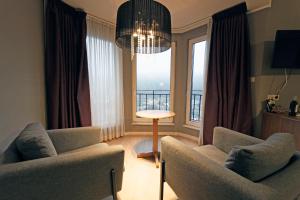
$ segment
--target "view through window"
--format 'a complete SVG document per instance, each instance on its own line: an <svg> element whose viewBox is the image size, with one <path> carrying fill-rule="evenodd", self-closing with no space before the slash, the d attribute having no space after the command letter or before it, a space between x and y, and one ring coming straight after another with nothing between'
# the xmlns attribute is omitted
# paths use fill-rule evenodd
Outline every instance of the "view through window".
<svg viewBox="0 0 300 200"><path fill-rule="evenodd" d="M171 104L171 52L171 48L164 52L156 54L137 54L136 67L136 111L147 110L170 110Z"/></svg>
<svg viewBox="0 0 300 200"><path fill-rule="evenodd" d="M191 81L188 84L189 95L188 96L189 106L187 111L188 115L188 121L192 124L199 126L201 117L201 106L203 98L204 82L205 65L205 61L206 41L205 40L201 41L192 42L190 45L192 55L190 58L191 69L189 80Z"/></svg>

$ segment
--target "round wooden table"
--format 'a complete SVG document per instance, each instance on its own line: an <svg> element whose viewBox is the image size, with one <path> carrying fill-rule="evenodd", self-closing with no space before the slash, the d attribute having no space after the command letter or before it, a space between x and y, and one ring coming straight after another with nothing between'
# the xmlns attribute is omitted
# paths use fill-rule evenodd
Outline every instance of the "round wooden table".
<svg viewBox="0 0 300 200"><path fill-rule="evenodd" d="M152 157L152 155L155 159L155 163L157 168L159 167L158 154L159 153L158 148L158 123L159 119L168 118L175 116L175 113L170 111L156 110L147 110L143 111L140 111L136 113L137 117L152 119L153 123L152 125L153 127L153 134L152 147L152 151L144 152L137 152L137 157L140 158Z"/></svg>

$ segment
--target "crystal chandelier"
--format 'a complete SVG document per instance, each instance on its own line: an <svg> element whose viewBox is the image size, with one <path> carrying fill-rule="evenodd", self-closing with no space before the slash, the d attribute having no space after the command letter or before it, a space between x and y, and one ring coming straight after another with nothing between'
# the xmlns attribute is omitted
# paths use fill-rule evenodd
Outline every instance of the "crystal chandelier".
<svg viewBox="0 0 300 200"><path fill-rule="evenodd" d="M131 0L124 3L119 7L117 15L116 32L116 43L120 48L131 49L131 53L132 57L135 53L149 54L158 53L165 51L169 49L171 45L171 18L169 10L165 6L160 3L153 0Z"/></svg>

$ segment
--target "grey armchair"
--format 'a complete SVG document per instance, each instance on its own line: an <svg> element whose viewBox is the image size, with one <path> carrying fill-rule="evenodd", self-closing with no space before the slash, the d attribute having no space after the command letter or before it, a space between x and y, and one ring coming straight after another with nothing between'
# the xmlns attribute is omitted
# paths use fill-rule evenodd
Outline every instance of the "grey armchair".
<svg viewBox="0 0 300 200"><path fill-rule="evenodd" d="M98 200L112 195L113 199L117 199L116 192L121 191L124 165L124 149L120 146L109 146L103 143L99 143L99 128L76 128L72 129L64 129L47 131L56 149L58 156L50 157L27 161L20 161L17 154L16 148L13 142L10 146L0 157L0 186L0 199L3 200L63 200L69 199L76 200Z"/></svg>
<svg viewBox="0 0 300 200"><path fill-rule="evenodd" d="M167 182L181 200L272 200L296 200L300 199L300 152L295 153L291 161L286 167L272 175L258 182L253 182L224 167L224 163L231 148L235 145L250 145L262 142L262 140L239 133L225 128L218 127L214 129L213 145L206 145L197 147L193 149L185 145L179 141L169 136L162 138L162 148L161 187L160 199L163 199L164 182Z"/></svg>

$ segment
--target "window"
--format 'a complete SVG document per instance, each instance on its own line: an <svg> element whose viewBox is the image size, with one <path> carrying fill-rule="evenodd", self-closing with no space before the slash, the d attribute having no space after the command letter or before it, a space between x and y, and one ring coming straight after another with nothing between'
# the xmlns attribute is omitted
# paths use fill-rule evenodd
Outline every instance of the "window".
<svg viewBox="0 0 300 200"><path fill-rule="evenodd" d="M189 52L188 69L189 69L188 73L187 94L186 118L186 124L193 127L200 128L201 121L202 119L203 95L205 75L206 69L205 71L206 48L206 37L201 37L189 41Z"/></svg>
<svg viewBox="0 0 300 200"><path fill-rule="evenodd" d="M134 122L149 122L149 120L136 117L136 112L144 110L168 110L173 111L174 69L174 63L175 43L172 43L172 47L168 50L164 52L156 54L136 54L135 57L133 67L133 77L135 77L133 80L133 118ZM159 120L165 122L171 122L172 119Z"/></svg>

